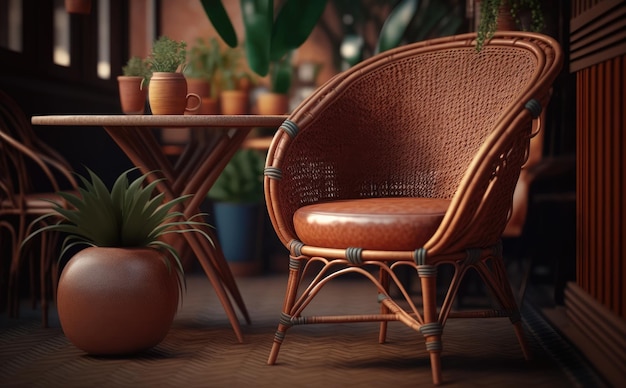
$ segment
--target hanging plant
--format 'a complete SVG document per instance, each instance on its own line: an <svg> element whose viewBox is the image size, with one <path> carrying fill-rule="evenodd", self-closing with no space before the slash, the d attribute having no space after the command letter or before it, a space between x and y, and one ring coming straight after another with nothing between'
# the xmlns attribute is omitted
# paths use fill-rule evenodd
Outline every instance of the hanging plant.
<svg viewBox="0 0 626 388"><path fill-rule="evenodd" d="M480 52L486 41L492 38L498 26L498 20L502 7L509 7L510 14L518 28L525 31L540 32L544 27L544 18L540 0L480 0L480 19L477 31L476 50ZM527 14L529 15L529 22L524 23L521 16Z"/></svg>

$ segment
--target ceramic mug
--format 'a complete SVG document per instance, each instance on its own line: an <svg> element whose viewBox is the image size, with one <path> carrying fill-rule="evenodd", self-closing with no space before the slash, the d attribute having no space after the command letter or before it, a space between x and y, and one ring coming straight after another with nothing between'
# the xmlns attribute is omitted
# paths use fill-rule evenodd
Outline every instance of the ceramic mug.
<svg viewBox="0 0 626 388"><path fill-rule="evenodd" d="M200 108L202 100L198 94L194 93L187 93L187 84L184 76L180 73L155 72L152 76L148 92L149 103L153 114L158 115L180 115L186 112L194 112ZM190 99L195 99L196 103L190 106L189 103Z"/></svg>

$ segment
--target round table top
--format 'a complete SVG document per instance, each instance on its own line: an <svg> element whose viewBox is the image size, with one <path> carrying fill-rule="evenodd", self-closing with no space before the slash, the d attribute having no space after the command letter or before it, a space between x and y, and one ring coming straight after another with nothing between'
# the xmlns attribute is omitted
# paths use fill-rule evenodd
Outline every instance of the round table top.
<svg viewBox="0 0 626 388"><path fill-rule="evenodd" d="M233 128L268 127L279 127L287 117L282 115L48 115L44 116L34 116L30 119L33 125L53 125L76 126L100 126L107 127L120 126L163 127L210 127Z"/></svg>

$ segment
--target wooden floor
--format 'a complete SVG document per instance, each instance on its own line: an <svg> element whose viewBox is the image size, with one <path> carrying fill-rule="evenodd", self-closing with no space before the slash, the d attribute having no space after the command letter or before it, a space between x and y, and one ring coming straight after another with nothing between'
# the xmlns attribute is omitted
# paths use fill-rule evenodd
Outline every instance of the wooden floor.
<svg viewBox="0 0 626 388"><path fill-rule="evenodd" d="M245 343L238 343L207 279L200 275L190 276L183 305L168 336L154 349L131 358L105 358L88 356L71 345L64 336L54 313L49 328L42 328L38 310L23 307L20 320L0 315L0 387L270 387L391 387L428 386L432 384L430 367L422 336L398 323L391 324L387 344L377 344L377 324L310 325L293 327L288 332L275 366L266 365L286 284L286 274L239 278L238 283L252 318L252 324L243 326ZM445 328L442 358L444 385L451 387L551 387L600 386L604 385L570 345L559 336L530 304L525 303L524 321L534 358L530 361L524 360L508 319L478 319L450 320ZM343 308L357 309L369 308L371 290L364 281L344 279L328 286L321 297L334 309Z"/></svg>

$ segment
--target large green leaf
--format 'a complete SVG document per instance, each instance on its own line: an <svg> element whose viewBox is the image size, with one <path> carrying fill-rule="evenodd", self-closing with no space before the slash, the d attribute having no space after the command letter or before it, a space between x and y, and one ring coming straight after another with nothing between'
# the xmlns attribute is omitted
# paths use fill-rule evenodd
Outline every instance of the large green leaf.
<svg viewBox="0 0 626 388"><path fill-rule="evenodd" d="M273 0L241 0L241 6L245 32L245 37L246 41L245 46L248 63L251 69L259 75L264 76L268 74L270 59L270 40L272 35L273 19Z"/></svg>
<svg viewBox="0 0 626 388"><path fill-rule="evenodd" d="M453 14L448 7L443 3L436 1L430 1L415 19L409 28L408 37L411 41L421 41L426 39L433 35L438 36L444 36L440 27L442 23L446 18L451 19L447 16Z"/></svg>
<svg viewBox="0 0 626 388"><path fill-rule="evenodd" d="M291 84L291 80L293 75L293 68L291 62L291 52L288 55L277 61L273 62L270 68L271 91L275 93L287 94L289 90Z"/></svg>
<svg viewBox="0 0 626 388"><path fill-rule="evenodd" d="M382 52L395 47L399 46L404 36L406 31L419 7L419 0L402 0L391 12L382 27L379 37L376 52Z"/></svg>
<svg viewBox="0 0 626 388"><path fill-rule="evenodd" d="M221 0L201 0L205 12L216 30L225 43L231 47L235 48L238 44L236 33L223 4Z"/></svg>
<svg viewBox="0 0 626 388"><path fill-rule="evenodd" d="M270 59L273 61L278 61L289 52L297 48L304 43L314 28L322 14L326 6L327 0L286 0L277 15L271 37L271 54Z"/></svg>

